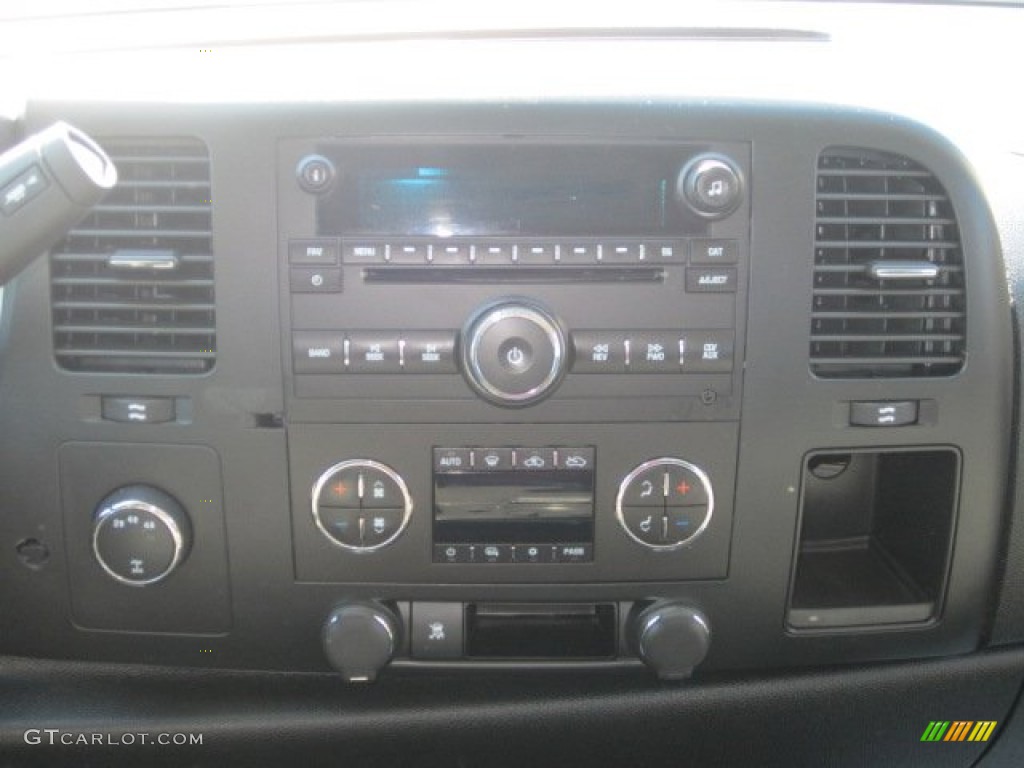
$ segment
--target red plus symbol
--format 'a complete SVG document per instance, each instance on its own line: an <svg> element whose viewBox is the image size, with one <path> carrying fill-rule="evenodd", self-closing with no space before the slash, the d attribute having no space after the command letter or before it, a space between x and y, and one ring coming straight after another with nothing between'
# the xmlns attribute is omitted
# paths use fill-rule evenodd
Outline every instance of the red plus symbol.
<svg viewBox="0 0 1024 768"><path fill-rule="evenodd" d="M686 496L691 489L691 486L683 479L676 487L677 492L678 491L679 495Z"/></svg>
<svg viewBox="0 0 1024 768"><path fill-rule="evenodd" d="M344 496L347 492L347 486L342 482L338 482L331 488L336 496L340 497Z"/></svg>

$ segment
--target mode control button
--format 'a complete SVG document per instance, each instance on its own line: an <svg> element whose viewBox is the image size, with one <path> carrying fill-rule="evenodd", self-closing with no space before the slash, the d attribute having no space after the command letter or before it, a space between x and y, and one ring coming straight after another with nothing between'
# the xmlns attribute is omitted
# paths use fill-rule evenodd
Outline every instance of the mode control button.
<svg viewBox="0 0 1024 768"><path fill-rule="evenodd" d="M627 334L610 331L579 331L572 334L575 355L572 369L574 373L623 373L626 369L626 348Z"/></svg>
<svg viewBox="0 0 1024 768"><path fill-rule="evenodd" d="M487 308L473 317L467 326L462 347L463 370L469 384L484 398L499 405L512 406L529 405L545 397L556 387L564 372L566 353L564 333L554 319L539 307L516 301L510 301Z"/></svg>
<svg viewBox="0 0 1024 768"><path fill-rule="evenodd" d="M622 521L627 530L636 538L647 544L656 545L663 543L662 535L664 511L662 507L624 505L622 509Z"/></svg>
<svg viewBox="0 0 1024 768"><path fill-rule="evenodd" d="M580 448L561 448L557 449L558 469L579 470L593 470L595 461L595 449L592 447L584 447Z"/></svg>
<svg viewBox="0 0 1024 768"><path fill-rule="evenodd" d="M384 332L353 332L348 334L347 342L348 346L347 355L348 367L350 371L358 373L396 373L401 371L399 334Z"/></svg>
<svg viewBox="0 0 1024 768"><path fill-rule="evenodd" d="M293 366L295 373L341 373L345 371L344 350L344 334L339 332L295 331L293 335Z"/></svg>
<svg viewBox="0 0 1024 768"><path fill-rule="evenodd" d="M361 546L368 548L374 548L391 540L400 529L403 521L404 511L399 508L382 508L368 509L364 508L361 512L359 523Z"/></svg>
<svg viewBox="0 0 1024 768"><path fill-rule="evenodd" d="M358 493L361 502L361 506L365 509L373 509L397 507L404 503L402 491L395 479L389 473L369 467L359 472L358 480L359 484Z"/></svg>
<svg viewBox="0 0 1024 768"><path fill-rule="evenodd" d="M499 471L513 469L515 465L514 460L515 455L513 449L509 448L492 448L488 449L477 449L475 452L475 468L479 470Z"/></svg>
<svg viewBox="0 0 1024 768"><path fill-rule="evenodd" d="M460 658L463 654L464 613L462 603L413 602L411 608L410 652L414 658L429 659L451 659Z"/></svg>
<svg viewBox="0 0 1024 768"><path fill-rule="evenodd" d="M468 471L473 468L474 453L471 449L463 448L434 448L434 472L442 473Z"/></svg>
<svg viewBox="0 0 1024 768"><path fill-rule="evenodd" d="M415 331L402 333L402 342L404 346L402 357L403 367L407 373L457 373L458 371L454 356L455 348L455 333L448 331Z"/></svg>
<svg viewBox="0 0 1024 768"><path fill-rule="evenodd" d="M621 492L621 501L623 506L650 507L663 508L666 502L667 482L664 466L656 465L638 472L635 471L623 485Z"/></svg>
<svg viewBox="0 0 1024 768"><path fill-rule="evenodd" d="M555 468L555 450L548 448L520 448L515 451L516 461L517 468L529 470L549 470Z"/></svg>
<svg viewBox="0 0 1024 768"><path fill-rule="evenodd" d="M509 563L513 562L515 549L514 545L502 544L485 544L477 547L477 561L490 564Z"/></svg>
<svg viewBox="0 0 1024 768"><path fill-rule="evenodd" d="M738 259L738 241L734 239L696 239L692 241L690 262L695 265L708 265L735 264Z"/></svg>

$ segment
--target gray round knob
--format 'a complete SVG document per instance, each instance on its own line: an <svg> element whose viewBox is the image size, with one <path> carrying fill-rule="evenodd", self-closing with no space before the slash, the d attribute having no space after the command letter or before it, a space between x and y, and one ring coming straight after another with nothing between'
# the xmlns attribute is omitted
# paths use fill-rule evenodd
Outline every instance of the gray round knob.
<svg viewBox="0 0 1024 768"><path fill-rule="evenodd" d="M663 680L677 680L689 677L695 667L703 661L709 649L711 637L710 625L706 617L693 607L678 602L658 601L638 612L630 623L630 636L634 653Z"/></svg>
<svg viewBox="0 0 1024 768"><path fill-rule="evenodd" d="M328 662L348 682L372 682L378 674L390 661L399 647L401 636L401 623L393 612L381 604L371 601L344 603L333 609L324 623L322 634L322 643Z"/></svg>
<svg viewBox="0 0 1024 768"><path fill-rule="evenodd" d="M547 309L529 300L509 299L485 307L471 318L464 331L461 350L463 371L470 386L482 397L496 404L513 407L533 404L551 394L560 382L565 372L567 361L566 335L560 324Z"/></svg>
<svg viewBox="0 0 1024 768"><path fill-rule="evenodd" d="M92 544L94 556L103 570L116 581L129 586L144 586L153 584L166 578L185 560L191 545L191 525L184 509L176 499L161 490L145 485L133 485L119 489L105 498L95 512Z"/></svg>
<svg viewBox="0 0 1024 768"><path fill-rule="evenodd" d="M738 208L744 196L744 185L740 171L728 157L712 154L702 154L693 158L683 167L678 177L676 190L678 199L694 213L703 218L712 219L724 218Z"/></svg>

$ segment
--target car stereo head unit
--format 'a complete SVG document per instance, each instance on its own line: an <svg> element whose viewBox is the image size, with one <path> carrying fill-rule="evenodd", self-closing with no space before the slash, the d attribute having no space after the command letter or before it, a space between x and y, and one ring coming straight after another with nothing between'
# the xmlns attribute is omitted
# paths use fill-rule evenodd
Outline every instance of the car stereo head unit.
<svg viewBox="0 0 1024 768"><path fill-rule="evenodd" d="M750 145L707 141L584 141L540 137L473 140L445 137L285 140L280 146L282 269L290 327L285 328L296 407L289 412L303 421L302 401L332 402L329 408L310 407L310 419L442 418L451 421L502 419L512 408L546 420L604 418L613 399L626 419L736 418L749 242ZM381 413L381 403L407 404Z"/></svg>

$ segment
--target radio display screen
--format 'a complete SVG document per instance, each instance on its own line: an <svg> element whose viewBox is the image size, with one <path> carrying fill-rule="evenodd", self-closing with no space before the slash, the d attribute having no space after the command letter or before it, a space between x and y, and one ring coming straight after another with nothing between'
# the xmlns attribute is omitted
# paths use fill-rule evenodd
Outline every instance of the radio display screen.
<svg viewBox="0 0 1024 768"><path fill-rule="evenodd" d="M534 543L587 542L593 541L593 473L589 471L531 471L512 470L436 474L434 492L434 542L505 543L529 542Z"/></svg>
<svg viewBox="0 0 1024 768"><path fill-rule="evenodd" d="M675 177L686 155L676 146L441 145L415 146L369 146L323 152L332 155L339 173L334 189L319 200L318 227L320 234L370 236L404 235L442 237L475 236L639 236L684 234L702 225L686 218L673 201Z"/></svg>

